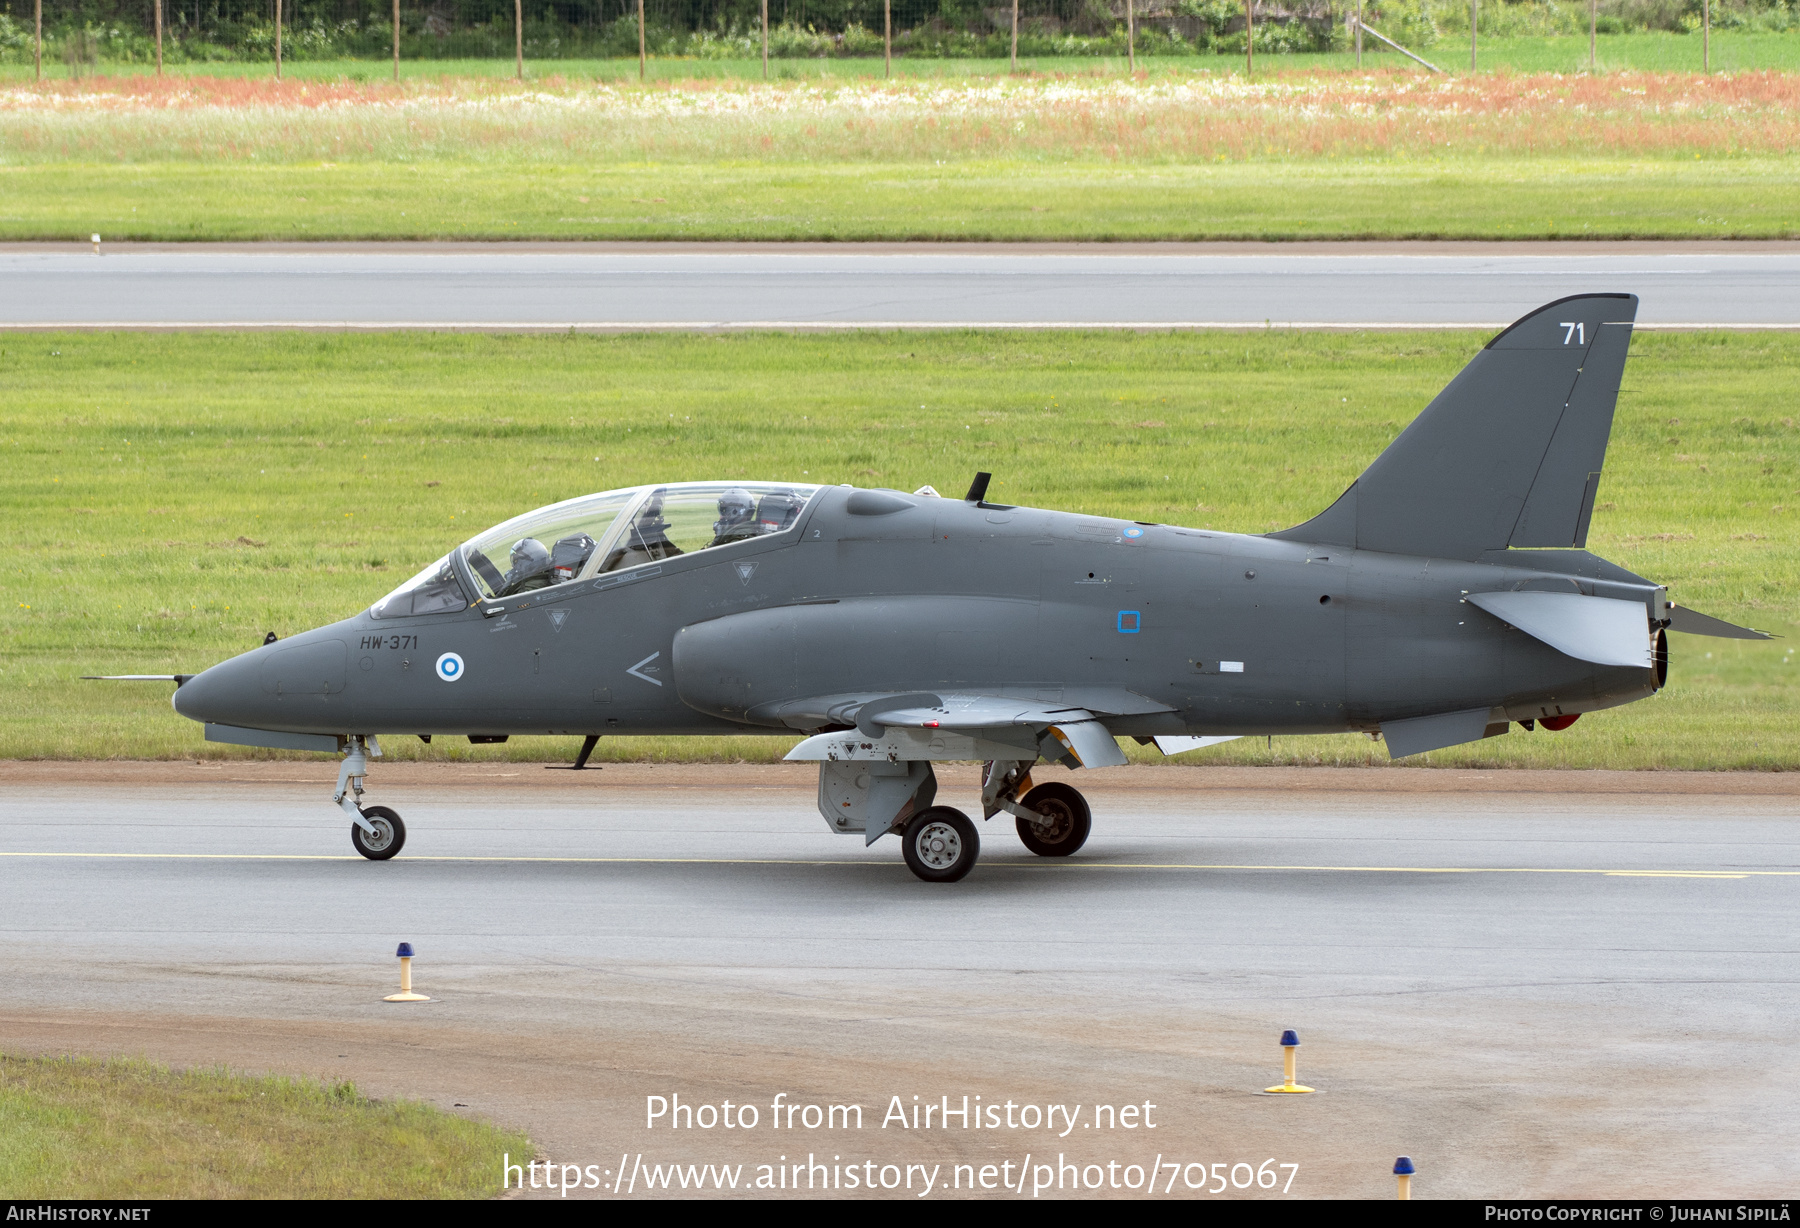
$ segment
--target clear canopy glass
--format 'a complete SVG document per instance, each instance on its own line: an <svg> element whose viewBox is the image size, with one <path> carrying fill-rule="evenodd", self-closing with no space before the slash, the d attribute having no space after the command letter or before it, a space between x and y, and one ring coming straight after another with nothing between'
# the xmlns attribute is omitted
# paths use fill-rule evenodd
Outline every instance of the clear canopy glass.
<svg viewBox="0 0 1800 1228"><path fill-rule="evenodd" d="M819 485L757 482L695 482L631 488L572 499L517 516L471 539L458 551L477 587L476 599L502 598L783 532L793 527ZM454 554L421 572L370 609L376 618L466 609L467 597L457 580Z"/></svg>
<svg viewBox="0 0 1800 1228"><path fill-rule="evenodd" d="M376 618L386 618L459 611L467 607L468 600L449 555L423 569L370 608L370 615Z"/></svg>

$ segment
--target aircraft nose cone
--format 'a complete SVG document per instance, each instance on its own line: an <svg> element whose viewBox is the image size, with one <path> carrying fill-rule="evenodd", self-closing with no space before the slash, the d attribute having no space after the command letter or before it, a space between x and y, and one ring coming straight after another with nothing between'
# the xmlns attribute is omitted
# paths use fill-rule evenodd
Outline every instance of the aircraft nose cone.
<svg viewBox="0 0 1800 1228"><path fill-rule="evenodd" d="M254 716L250 711L262 695L254 662L242 656L211 667L177 688L171 699L176 712L195 721L237 725L254 725Z"/></svg>

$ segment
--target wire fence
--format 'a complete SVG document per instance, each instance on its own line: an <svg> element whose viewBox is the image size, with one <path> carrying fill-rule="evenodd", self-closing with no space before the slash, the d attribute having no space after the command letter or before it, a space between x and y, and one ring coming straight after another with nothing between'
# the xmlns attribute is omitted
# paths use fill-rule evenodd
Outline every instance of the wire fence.
<svg viewBox="0 0 1800 1228"><path fill-rule="evenodd" d="M1244 54L1247 0L1017 0L865 0L680 0L164 0L162 0L160 54L168 62L385 59L396 53L401 60L504 59L559 60L648 56L735 60L774 57L902 56L997 58L1007 57ZM44 60L78 73L88 64L154 62L159 0L0 0L0 62L30 62L37 53L36 14L41 4ZM1350 49L1356 13L1407 47L1424 48L1459 30L1467 38L1469 0L1326 0L1249 0L1253 49L1257 54ZM1479 0L1482 35L1610 32L1629 29L1683 29L1748 20L1800 27L1799 0Z"/></svg>
<svg viewBox="0 0 1800 1228"><path fill-rule="evenodd" d="M402 59L511 58L521 49L528 60L637 56L640 48L638 0L524 0L517 33L513 0L402 0L397 16ZM771 57L881 56L887 29L894 54L945 57L1006 57L1013 52L1013 6L974 0L789 0L767 0L768 48ZM1125 54L1129 20L1144 54L1194 54L1223 50L1234 35L1241 51L1246 18L1243 0L1132 0L1129 15L1126 0L1019 0L1017 52L1028 56ZM759 0L643 0L643 48L649 55L720 59L759 58L763 50L763 9ZM177 62L274 58L276 51L276 0L163 0L163 56ZM375 58L392 54L396 20L393 6L380 0L282 0L281 55L292 60ZM144 61L154 56L155 0L48 0L43 16L45 37L58 52L113 61ZM1330 0L1255 1L1259 50L1322 50L1332 44L1335 15ZM12 59L33 36L33 0L0 0L0 53Z"/></svg>

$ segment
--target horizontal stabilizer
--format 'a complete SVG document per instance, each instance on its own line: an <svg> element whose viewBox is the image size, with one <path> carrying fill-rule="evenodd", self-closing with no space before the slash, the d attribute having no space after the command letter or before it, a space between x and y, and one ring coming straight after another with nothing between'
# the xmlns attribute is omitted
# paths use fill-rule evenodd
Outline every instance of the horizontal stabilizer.
<svg viewBox="0 0 1800 1228"><path fill-rule="evenodd" d="M1171 756L1197 750L1238 739L1243 735L1230 735L1228 736L1157 736L1152 739L1158 750L1166 756Z"/></svg>
<svg viewBox="0 0 1800 1228"><path fill-rule="evenodd" d="M1568 656L1600 665L1651 669L1652 663L1647 608L1641 603L1569 593L1514 591L1508 592L1469 594L1467 601Z"/></svg>
<svg viewBox="0 0 1800 1228"><path fill-rule="evenodd" d="M1486 736L1493 724L1491 708L1480 708L1460 712L1383 722L1381 732L1391 758L1398 758L1479 740ZM1503 723L1497 732L1503 732L1505 727Z"/></svg>
<svg viewBox="0 0 1800 1228"><path fill-rule="evenodd" d="M1721 638L1748 639L1767 639L1776 638L1768 633L1742 627L1671 603L1669 607L1670 629L1683 633Z"/></svg>

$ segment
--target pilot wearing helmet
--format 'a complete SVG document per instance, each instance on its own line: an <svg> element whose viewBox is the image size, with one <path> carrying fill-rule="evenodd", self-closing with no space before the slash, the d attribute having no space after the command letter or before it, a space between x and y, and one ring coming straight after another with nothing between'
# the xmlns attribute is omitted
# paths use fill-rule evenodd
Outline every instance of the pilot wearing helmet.
<svg viewBox="0 0 1800 1228"><path fill-rule="evenodd" d="M548 587L551 583L550 570L550 553L540 540L528 537L518 541L511 548L509 570L505 573L499 596L509 596L520 592Z"/></svg>
<svg viewBox="0 0 1800 1228"><path fill-rule="evenodd" d="M719 519L713 525L715 536L710 546L715 547L761 535L765 531L756 518L756 500L747 490L734 488L723 493L718 500Z"/></svg>

